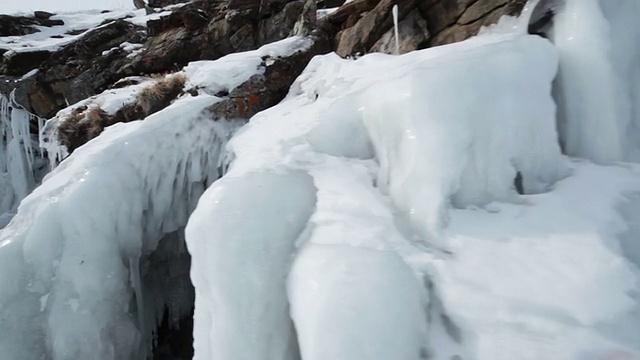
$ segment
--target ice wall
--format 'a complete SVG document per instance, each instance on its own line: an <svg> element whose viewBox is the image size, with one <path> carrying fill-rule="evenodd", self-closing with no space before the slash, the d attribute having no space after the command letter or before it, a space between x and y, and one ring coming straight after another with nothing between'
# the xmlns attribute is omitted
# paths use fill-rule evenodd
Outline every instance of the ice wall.
<svg viewBox="0 0 640 360"><path fill-rule="evenodd" d="M556 96L560 108L559 121L560 139L567 154L606 163L623 160L640 160L640 26L636 16L640 11L640 3L634 0L566 0L564 8L556 14L551 38L560 52L561 65L557 83Z"/></svg>
<svg viewBox="0 0 640 360"><path fill-rule="evenodd" d="M195 330L195 359L302 359L373 360L430 358L433 349L428 346L450 335L434 332L428 313L433 295L426 290L425 273L410 266L407 255L437 242L447 248L445 221L452 204L460 208L499 200L519 202L513 180L520 171L526 193L546 192L553 183L567 174L567 164L556 141L555 108L550 89L559 61L553 46L541 37L496 34L461 43L397 56L370 54L352 62L331 54L314 58L281 104L258 114L230 141L228 148L233 158L227 175L205 192L190 220L185 236L193 259L192 277L196 288ZM288 342L292 335L300 350Z"/></svg>
<svg viewBox="0 0 640 360"><path fill-rule="evenodd" d="M9 213L14 212L20 202L35 186L42 176L42 155L31 133L31 125L36 124L41 124L42 120L31 114L20 107L9 97L0 94L0 229L4 226L10 217Z"/></svg>
<svg viewBox="0 0 640 360"><path fill-rule="evenodd" d="M303 172L281 170L250 173L241 177L226 177L213 185L200 200L197 210L190 219L186 232L190 251L193 255L192 279L196 290L196 311L194 327L195 360L226 359L256 360L261 359L277 359L290 360L299 359L297 340L290 316L285 285L296 240L304 229L315 206L315 189L312 178Z"/></svg>
<svg viewBox="0 0 640 360"><path fill-rule="evenodd" d="M369 130L381 165L377 184L388 191L395 204L406 216L420 237L434 239L446 223L446 210L450 203L459 208L475 205L484 205L495 200L512 201L516 196L514 181L518 172L522 175L525 193L538 193L547 190L550 185L567 174L557 141L555 125L555 105L551 95L551 84L556 72L558 59L554 48L544 39L533 37L523 37L516 40L500 42L490 45L496 56L484 56L484 49L473 49L463 54L453 53L448 56L431 60L427 68L415 70L412 75L372 87L364 94L364 122ZM466 87L473 91L460 91Z"/></svg>
<svg viewBox="0 0 640 360"><path fill-rule="evenodd" d="M0 289L0 308L4 319L0 326L0 354L12 354L6 359L26 359L49 358L60 360L83 359L143 359L149 348L151 331L156 319L147 316L161 316L164 309L146 310L145 304L154 303L147 298L164 295L143 292L140 278L139 259L153 251L164 234L170 234L183 227L204 189L218 177L219 156L229 130L224 123L209 120L205 109L217 101L215 97L203 95L196 98L186 97L143 121L114 125L64 161L21 204L15 218L0 234Z"/></svg>

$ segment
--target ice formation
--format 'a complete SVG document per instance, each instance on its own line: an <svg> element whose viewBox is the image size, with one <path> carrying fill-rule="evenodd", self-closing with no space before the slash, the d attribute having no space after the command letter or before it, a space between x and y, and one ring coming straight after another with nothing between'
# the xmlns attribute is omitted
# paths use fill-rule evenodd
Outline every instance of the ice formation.
<svg viewBox="0 0 640 360"><path fill-rule="evenodd" d="M0 276L3 291L0 295L0 306L12 331L3 334L0 344L3 353L10 353L17 359L52 357L56 359L123 359L138 358L148 350L149 333L145 327L155 323L146 318L144 303L159 295L142 293L139 281L141 256L153 252L162 236L176 231L186 224L187 218L203 190L218 177L218 164L220 152L228 131L222 124L209 121L202 111L216 101L214 97L202 96L197 98L186 98L143 121L114 126L66 160L47 177L41 186L22 202L17 215L0 235L0 261L5 269Z"/></svg>
<svg viewBox="0 0 640 360"><path fill-rule="evenodd" d="M265 348L266 332L290 335L289 325L283 318L278 328L266 322L263 330L247 325L226 335L235 340L216 341L223 330L236 329L236 322L252 324L245 316L268 306L281 309L289 305L303 359L415 359L436 351L429 346L428 306L433 295L426 292L423 277L429 274L411 257L427 244L450 247L450 235L444 232L449 203L461 208L498 201L519 201L513 183L518 171L523 175L525 192L532 194L548 191L551 185L568 174L569 164L560 153L555 128L555 106L550 92L558 61L557 54L547 41L535 36L493 35L454 45L395 57L372 53L354 62L329 55L315 58L294 85L285 102L259 114L229 142L229 149L235 156L224 182L217 182L205 193L187 228L187 241L194 257L193 276L197 303L195 317L196 329L196 359L209 359L221 354L245 354ZM216 231L221 225L211 219L218 217L234 223L254 216L257 207L275 208L269 201L237 201L232 208L221 199L235 196L241 187L247 193L272 192L271 187L247 180L262 173L277 173L293 192L306 181L284 174L303 171L312 176L315 187L307 187L302 197L316 196L316 207L303 233L286 237L289 244L294 240L297 248L281 247L284 252L264 265L254 259L221 267L220 261L209 261L235 252L255 253L278 227L261 227L239 237ZM282 274L291 262L289 256L295 256L287 284L288 298L244 287L241 292L231 291L229 284L247 277L262 287L261 278L274 271ZM272 224L290 217L285 212L277 211L278 219L267 217ZM255 297L265 299L265 303L242 300ZM247 270L260 263L260 272ZM217 249L233 248L213 256ZM250 343L257 345L253 350L243 348ZM292 223L299 230L301 218ZM279 194L288 199L289 191Z"/></svg>
<svg viewBox="0 0 640 360"><path fill-rule="evenodd" d="M370 53L353 62L331 54L315 57L280 104L256 115L226 143L232 128L206 119L202 111L218 100L213 95L253 75L264 54L286 54L309 45L296 38L212 62L194 62L184 70L197 96L187 96L145 120L112 126L64 160L20 206L16 217L0 234L0 290L0 354L11 354L9 359L141 359L149 348L149 331L165 305L178 317L189 311L192 299L174 295L186 284L174 275L186 257L181 230L192 258L191 278L195 287L194 341L195 359L383 360L522 359L594 360L640 358L640 269L639 222L640 170L638 159L637 25L631 21L639 6L634 0L568 0L558 15L550 40L523 34L523 21L509 18L468 41L397 56ZM155 275L141 270L152 254L171 265ZM229 171L218 182L222 154Z"/></svg>
<svg viewBox="0 0 640 360"><path fill-rule="evenodd" d="M42 126L43 120L29 113L15 103L12 98L0 94L0 229L6 225L15 211L20 201L32 191L43 175L43 159L41 151L31 134L31 126L35 124Z"/></svg>
<svg viewBox="0 0 640 360"><path fill-rule="evenodd" d="M184 70L198 96L184 96L165 109L143 120L111 126L97 138L78 149L50 173L39 187L23 200L14 219L0 234L0 289L0 308L3 318L0 354L10 354L11 359L142 359L148 355L156 325L168 307L170 319L174 321L190 314L194 301L189 296L187 280L179 277L186 252L182 231L201 194L221 173L223 146L240 122L233 119L212 121L208 109L220 99L207 93L212 89L240 84L265 68L258 67L264 55L283 56L307 47L310 41L303 38L294 38L254 51L223 58L213 62L200 62ZM127 102L134 89L105 93L88 101L99 104L109 111ZM53 118L43 132L50 135L59 119ZM17 126L23 124L18 117L26 115L14 111L12 118ZM167 263L158 269L153 263ZM206 77L197 70L207 69Z"/></svg>
<svg viewBox="0 0 640 360"><path fill-rule="evenodd" d="M640 60L640 28L635 15L640 13L640 2L633 0L566 0L566 5L556 16L551 38L561 54L561 66L557 82L557 96L560 109L559 124L561 140L567 154L606 163L617 161L640 160Z"/></svg>

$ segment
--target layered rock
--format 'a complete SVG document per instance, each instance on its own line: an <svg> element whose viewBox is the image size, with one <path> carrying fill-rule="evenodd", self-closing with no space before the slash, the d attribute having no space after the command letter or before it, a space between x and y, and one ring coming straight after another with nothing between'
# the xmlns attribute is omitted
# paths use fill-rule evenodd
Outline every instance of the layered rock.
<svg viewBox="0 0 640 360"><path fill-rule="evenodd" d="M0 63L0 79L5 85L0 85L0 92L7 93L16 89L16 99L26 108L41 117L52 117L60 109L107 89L110 85L125 77L146 74L175 72L193 60L213 60L231 53L256 49L262 45L291 36L310 33L315 21L310 14L316 15L313 1L291 1L269 6L258 1L236 1L224 2L199 0L174 9L169 15L148 21L147 29L120 18L88 32L77 40L53 52L45 50L4 54ZM119 45L125 43L141 44L133 54ZM39 72L28 79L20 79L22 75L37 68ZM151 2L151 6L166 5L166 2Z"/></svg>
<svg viewBox="0 0 640 360"><path fill-rule="evenodd" d="M355 0L342 6L327 18L337 32L334 38L336 52L342 56L346 56L378 51L391 52L390 44L394 42L392 32L393 22L391 8L398 4L400 48L401 53L428 47L461 41L476 34L481 27L495 23L504 15L519 15L527 0L453 0L449 1L429 0Z"/></svg>
<svg viewBox="0 0 640 360"><path fill-rule="evenodd" d="M48 50L17 51L0 48L0 93L13 95L14 100L29 111L43 118L51 118L61 109L112 87L122 79L177 72L192 60L216 60L228 54L256 49L261 46L293 35L312 35L317 44L309 51L287 58L263 59L264 72L223 94L215 94L225 99L215 105L211 115L215 118L228 117L245 119L279 102L286 94L290 85L314 55L335 50L340 56L350 56L372 52L394 53L395 49L392 8L398 5L400 52L404 53L419 49L463 40L477 33L482 26L494 23L503 15L518 15L527 0L356 0L346 3L342 0L319 2L322 7L339 5L338 9L327 16L317 17L317 6L314 0L244 0L214 1L198 0L171 7L168 12L160 7L178 4L179 0L149 0L149 6L166 15L154 16L143 26L124 18L107 21L99 27L83 32L77 39L58 49ZM136 102L109 116L94 110L90 116L98 120L68 129L58 140L71 151L97 135L106 127L114 123L141 119L166 106L184 91L181 86L152 104ZM27 34L36 30L33 25L57 26L61 20L51 20L52 14L38 12L32 17L6 17L8 21L0 21L0 32L10 34ZM543 32L559 0L543 0L534 15L532 31ZM78 118L84 118L87 108L78 110Z"/></svg>
<svg viewBox="0 0 640 360"><path fill-rule="evenodd" d="M41 26L50 27L64 24L63 20L54 19L50 19L53 14L42 11L36 11L33 17L19 16L0 15L0 37L11 36L20 36L35 33L41 31L34 26Z"/></svg>

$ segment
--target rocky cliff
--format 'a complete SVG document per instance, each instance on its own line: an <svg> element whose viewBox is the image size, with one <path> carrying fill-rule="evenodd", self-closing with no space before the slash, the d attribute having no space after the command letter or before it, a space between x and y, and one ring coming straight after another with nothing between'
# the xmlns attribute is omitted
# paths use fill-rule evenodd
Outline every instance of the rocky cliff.
<svg viewBox="0 0 640 360"><path fill-rule="evenodd" d="M503 15L518 15L526 0L449 0L445 1L423 0L356 0L345 3L296 0L267 0L195 1L184 3L173 1L151 1L150 6L155 7L156 14L143 18L140 13L115 14L106 17L103 23L89 29L73 29L57 34L56 28L64 29L64 21L52 14L38 12L32 17L2 16L0 35L10 40L0 42L0 92L7 94L15 90L15 100L31 112L43 118L50 118L63 108L107 89L126 77L175 72L192 60L212 60L231 53L255 49L262 45L293 35L313 35L326 43L314 51L318 53L335 51L342 56L351 56L375 51L392 52L392 6L398 5L400 48L402 52L459 41L476 34L480 27L494 23ZM39 31L50 31L53 38L60 38L62 45L53 48L27 47L16 50L11 45L15 37Z"/></svg>

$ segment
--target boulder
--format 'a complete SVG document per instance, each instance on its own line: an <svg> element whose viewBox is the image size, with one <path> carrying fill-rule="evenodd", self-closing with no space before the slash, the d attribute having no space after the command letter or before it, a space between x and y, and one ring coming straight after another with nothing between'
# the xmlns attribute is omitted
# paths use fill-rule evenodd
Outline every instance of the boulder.
<svg viewBox="0 0 640 360"><path fill-rule="evenodd" d="M291 85L304 69L314 55L330 52L329 41L323 37L313 36L314 43L309 49L295 53L285 57L264 56L259 67L262 73L254 75L234 88L216 95L223 99L209 108L211 118L215 121L223 119L246 121L255 114L279 103L287 94ZM170 105L176 98L184 93L185 78L183 74L179 73L157 79L136 93L136 101L124 106L111 116L92 103L74 108L63 120L58 127L57 135L59 143L65 146L70 153L98 135L108 126L117 123L142 119ZM118 83L137 85L135 77Z"/></svg>
<svg viewBox="0 0 640 360"><path fill-rule="evenodd" d="M500 18L505 15L516 16L521 12L527 0L481 0L468 8L463 14L467 14L466 16L462 16L456 23L451 25L440 32L432 36L429 45L434 46L447 44L464 40L472 36L476 35L481 27L497 23ZM487 4L501 4L494 7ZM463 20L468 22L464 23Z"/></svg>
<svg viewBox="0 0 640 360"><path fill-rule="evenodd" d="M49 17L44 18L36 17L13 16L5 15L0 15L0 37L11 36L21 36L38 32L40 31L34 26L42 26L49 27L53 26L64 25L63 20L57 20L49 19Z"/></svg>
<svg viewBox="0 0 640 360"><path fill-rule="evenodd" d="M43 62L47 60L51 56L51 52L47 51L22 51L18 52L14 51L7 51L0 56L0 74L11 76L21 76L36 68Z"/></svg>
<svg viewBox="0 0 640 360"><path fill-rule="evenodd" d="M42 20L46 20L50 18L55 14L49 12L43 11L34 11L34 17L37 19Z"/></svg>
<svg viewBox="0 0 640 360"><path fill-rule="evenodd" d="M48 118L53 116L60 109L102 91L122 76L115 72L119 63L125 59L127 54L119 48L120 44L127 41L132 43L139 42L143 39L143 29L124 20L117 20L89 31L78 40L58 50L37 65L39 70L35 77L35 81L29 85L28 96L29 101L27 109L41 117ZM111 51L106 56L102 53L114 48L119 50Z"/></svg>
<svg viewBox="0 0 640 360"><path fill-rule="evenodd" d="M225 99L210 107L211 114L214 120L225 119L242 119L247 120L257 113L275 105L284 99L294 81L302 72L313 56L331 51L329 41L323 37L313 36L314 43L308 50L300 51L286 57L264 57L260 65L265 71L261 74L254 75L240 85L225 94L218 94Z"/></svg>

